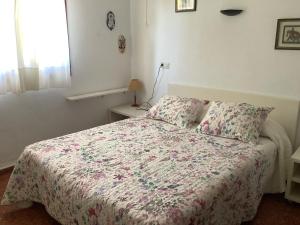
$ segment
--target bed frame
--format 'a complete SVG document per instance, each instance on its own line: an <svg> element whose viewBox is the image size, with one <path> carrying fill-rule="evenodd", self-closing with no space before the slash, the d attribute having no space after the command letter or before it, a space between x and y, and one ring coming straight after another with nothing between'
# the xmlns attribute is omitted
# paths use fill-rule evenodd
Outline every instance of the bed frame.
<svg viewBox="0 0 300 225"><path fill-rule="evenodd" d="M290 139L295 149L299 144L300 138L297 134L299 119L299 114L300 104L299 100L272 96L262 95L251 93L233 91L227 90L199 87L177 84L169 84L169 88L168 93L172 95L177 95L186 97L190 97L208 100L215 100L240 103L245 102L258 106L271 106L276 108L271 112L270 117L278 122L285 128Z"/></svg>

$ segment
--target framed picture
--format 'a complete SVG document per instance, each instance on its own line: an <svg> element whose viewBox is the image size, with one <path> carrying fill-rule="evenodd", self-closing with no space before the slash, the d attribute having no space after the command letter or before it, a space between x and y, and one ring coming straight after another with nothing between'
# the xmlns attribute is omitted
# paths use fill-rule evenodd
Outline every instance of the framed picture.
<svg viewBox="0 0 300 225"><path fill-rule="evenodd" d="M276 39L275 48L275 49L296 50L300 50L300 18L296 18L298 19L278 19Z"/></svg>
<svg viewBox="0 0 300 225"><path fill-rule="evenodd" d="M196 11L197 5L197 0L175 0L175 11L178 12L187 12Z"/></svg>

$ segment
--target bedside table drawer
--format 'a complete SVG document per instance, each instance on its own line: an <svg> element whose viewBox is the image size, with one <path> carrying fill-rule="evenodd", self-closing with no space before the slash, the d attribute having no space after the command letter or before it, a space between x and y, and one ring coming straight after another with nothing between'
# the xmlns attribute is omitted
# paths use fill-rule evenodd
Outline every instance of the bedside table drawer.
<svg viewBox="0 0 300 225"><path fill-rule="evenodd" d="M285 195L286 199L299 203L300 203L300 148L297 148L299 149L295 152L291 158L291 163L288 180L287 183L287 187Z"/></svg>
<svg viewBox="0 0 300 225"><path fill-rule="evenodd" d="M291 176L292 181L299 183L300 183L300 164L298 163L294 163L294 167L292 173L292 178Z"/></svg>
<svg viewBox="0 0 300 225"><path fill-rule="evenodd" d="M292 201L299 203L300 203L300 183L298 183L291 181L290 186L289 194L285 197L289 200Z"/></svg>

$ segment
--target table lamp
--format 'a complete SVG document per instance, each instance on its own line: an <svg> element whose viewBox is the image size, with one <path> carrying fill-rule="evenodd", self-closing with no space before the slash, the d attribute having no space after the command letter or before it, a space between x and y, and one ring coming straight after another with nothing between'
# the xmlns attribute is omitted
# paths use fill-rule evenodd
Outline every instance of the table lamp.
<svg viewBox="0 0 300 225"><path fill-rule="evenodd" d="M130 82L130 83L128 87L128 91L133 92L134 92L134 104L133 102L132 107L138 107L139 105L137 103L137 97L136 95L137 91L141 91L143 87L142 83L137 79L132 79Z"/></svg>

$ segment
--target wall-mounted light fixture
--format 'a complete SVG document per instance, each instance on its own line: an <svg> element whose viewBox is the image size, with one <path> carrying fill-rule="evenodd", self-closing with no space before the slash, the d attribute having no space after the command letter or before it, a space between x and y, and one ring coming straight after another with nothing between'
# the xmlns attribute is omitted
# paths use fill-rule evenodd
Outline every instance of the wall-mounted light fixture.
<svg viewBox="0 0 300 225"><path fill-rule="evenodd" d="M243 6L241 2L244 2L240 0L223 0L220 12L225 15L228 16L235 16L240 14L244 11Z"/></svg>
<svg viewBox="0 0 300 225"><path fill-rule="evenodd" d="M221 10L220 12L225 15L228 16L235 16L240 14L244 11L240 9L223 9L225 10Z"/></svg>

